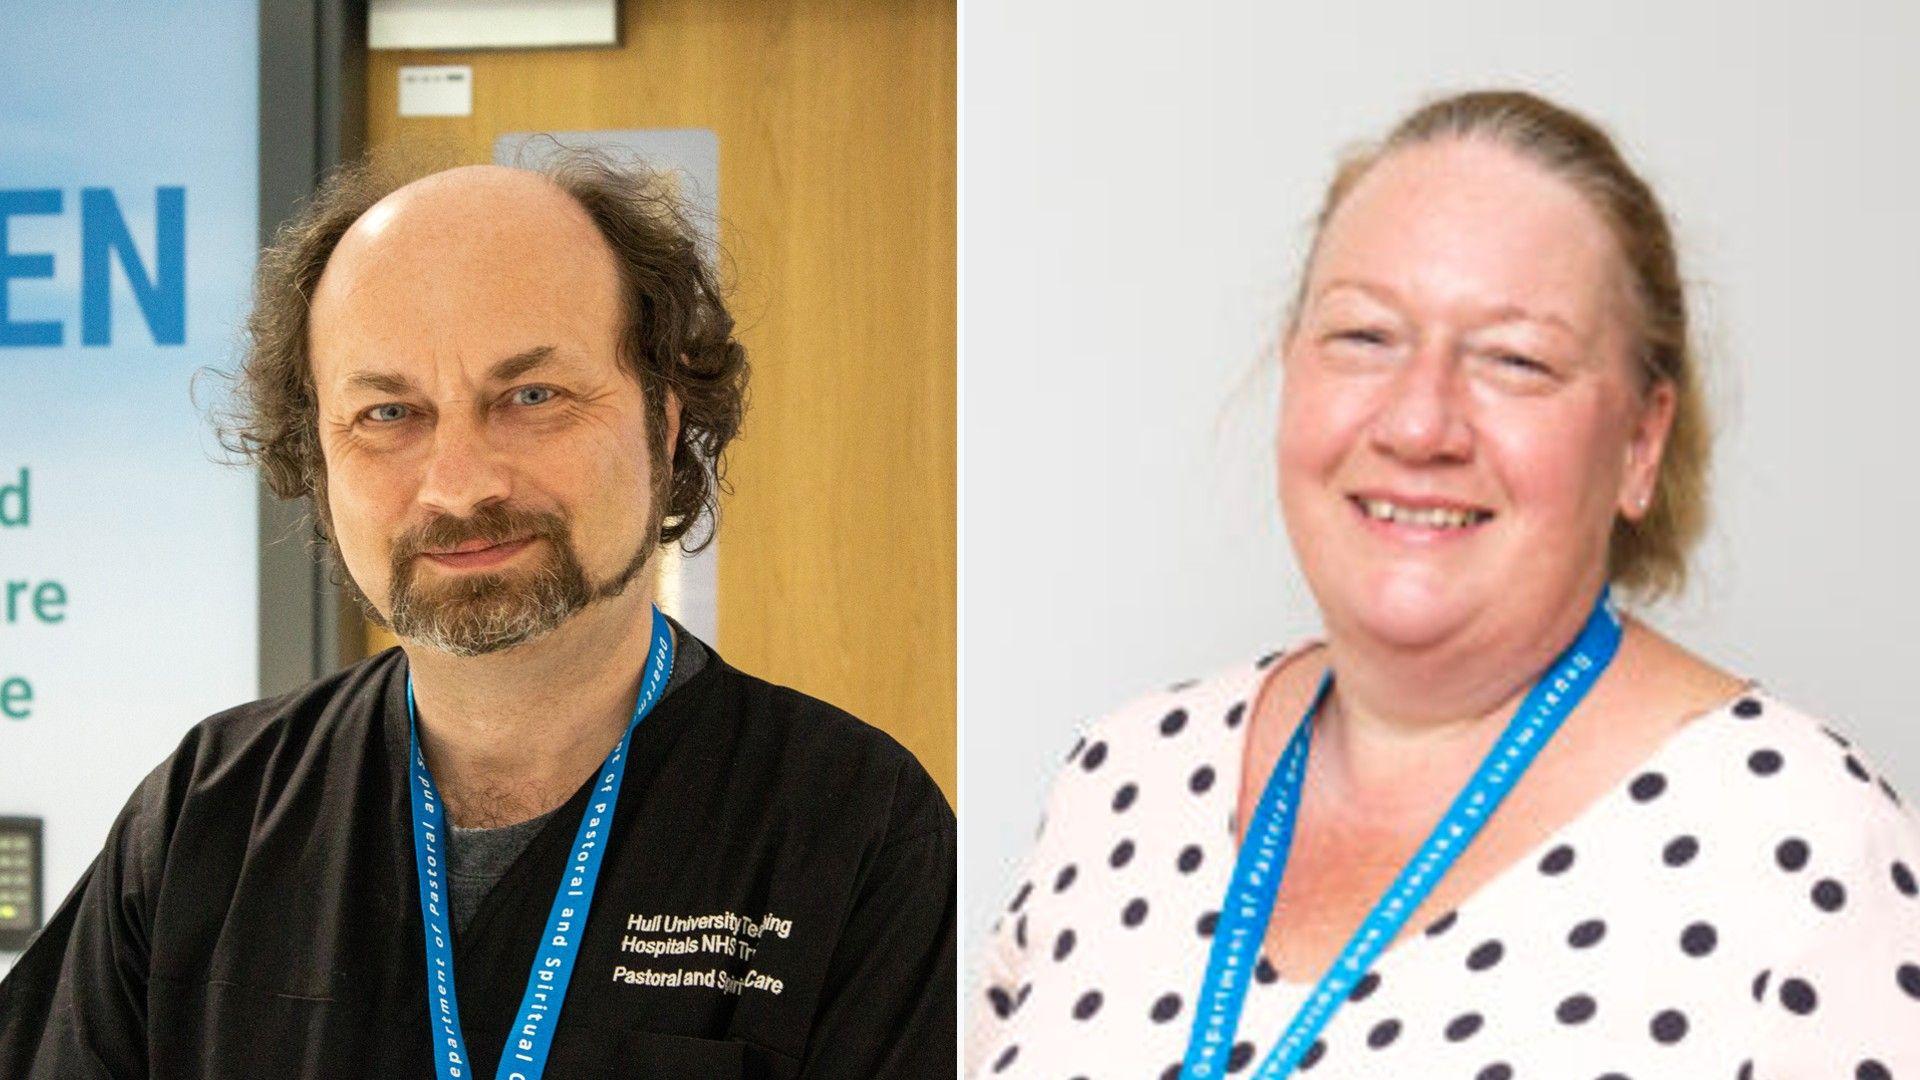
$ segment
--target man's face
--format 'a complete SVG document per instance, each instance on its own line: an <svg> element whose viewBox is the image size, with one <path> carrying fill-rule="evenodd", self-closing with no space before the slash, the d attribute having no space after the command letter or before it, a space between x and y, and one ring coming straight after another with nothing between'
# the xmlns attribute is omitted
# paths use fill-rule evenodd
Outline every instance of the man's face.
<svg viewBox="0 0 1920 1080"><path fill-rule="evenodd" d="M571 197L535 174L493 167L470 167L437 174L391 195L353 224L331 258L313 297L309 339L333 540L366 605L400 637L461 656L491 652L538 638L591 602L619 594L645 568L656 545L661 509L643 393L617 357L624 317L615 259L586 213ZM666 445L672 446L678 414L669 402Z"/></svg>

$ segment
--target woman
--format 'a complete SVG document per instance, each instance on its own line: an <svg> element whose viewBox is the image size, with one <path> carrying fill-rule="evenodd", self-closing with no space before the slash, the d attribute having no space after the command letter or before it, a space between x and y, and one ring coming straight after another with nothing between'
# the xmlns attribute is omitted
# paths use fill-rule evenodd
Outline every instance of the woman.
<svg viewBox="0 0 1920 1080"><path fill-rule="evenodd" d="M1749 681L1720 670L1611 606L1612 593L1650 598L1678 588L1703 519L1708 433L1672 242L1659 204L1598 128L1530 94L1473 93L1442 100L1408 117L1380 147L1346 163L1331 186L1281 347L1284 378L1278 452L1282 513L1325 625L1325 637L1134 704L1090 727L1054 783L1044 828L989 946L969 1046L970 1074L1015 1077L1519 1077L1920 1077L1920 826L1848 741Z"/></svg>

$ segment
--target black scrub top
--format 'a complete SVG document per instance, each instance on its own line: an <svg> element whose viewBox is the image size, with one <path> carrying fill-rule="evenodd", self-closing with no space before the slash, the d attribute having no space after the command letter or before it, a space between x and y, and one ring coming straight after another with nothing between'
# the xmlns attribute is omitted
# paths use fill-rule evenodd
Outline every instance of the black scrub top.
<svg viewBox="0 0 1920 1080"><path fill-rule="evenodd" d="M714 653L706 667L657 706L635 732L597 890L547 1064L548 1077L779 1078L946 1077L955 1073L955 829L952 811L917 760L889 737L827 704L738 672ZM371 1076L431 1080L435 1070L408 786L405 655L394 648L292 694L238 707L203 721L135 791L92 867L0 986L0 1078L222 1078ZM454 943L456 991L474 1077L491 1078L509 1037L538 942L594 778L590 776L508 870Z"/></svg>

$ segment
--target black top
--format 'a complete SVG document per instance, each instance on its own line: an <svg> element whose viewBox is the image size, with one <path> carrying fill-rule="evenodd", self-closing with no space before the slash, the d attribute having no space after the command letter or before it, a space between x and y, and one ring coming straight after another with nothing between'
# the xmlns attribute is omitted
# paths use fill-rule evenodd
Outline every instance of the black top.
<svg viewBox="0 0 1920 1080"><path fill-rule="evenodd" d="M591 914L547 1064L549 1077L950 1077L956 1056L954 984L955 825L951 809L918 762L892 739L825 703L737 672L715 652L704 669L657 707L635 732ZM203 721L135 791L92 867L0 986L0 1078L435 1076L406 763L405 655L392 649L289 695L241 706ZM494 1075L592 782L590 776L489 893L455 946L456 987L474 1077Z"/></svg>

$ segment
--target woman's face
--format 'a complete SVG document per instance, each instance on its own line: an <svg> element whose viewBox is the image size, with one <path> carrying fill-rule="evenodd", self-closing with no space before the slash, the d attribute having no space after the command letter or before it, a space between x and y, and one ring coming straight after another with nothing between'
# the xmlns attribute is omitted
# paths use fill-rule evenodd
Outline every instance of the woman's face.
<svg viewBox="0 0 1920 1080"><path fill-rule="evenodd" d="M1281 503L1289 534L1331 631L1359 632L1404 649L1453 640L1482 641L1547 631L1575 604L1582 613L1605 579L1608 540L1616 513L1637 517L1651 493L1672 410L1672 389L1661 383L1643 393L1634 361L1629 286L1615 244L1600 217L1574 189L1513 152L1490 142L1450 140L1397 151L1368 171L1323 230L1295 327L1285 343L1279 453Z"/></svg>

